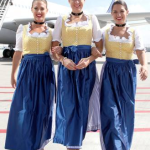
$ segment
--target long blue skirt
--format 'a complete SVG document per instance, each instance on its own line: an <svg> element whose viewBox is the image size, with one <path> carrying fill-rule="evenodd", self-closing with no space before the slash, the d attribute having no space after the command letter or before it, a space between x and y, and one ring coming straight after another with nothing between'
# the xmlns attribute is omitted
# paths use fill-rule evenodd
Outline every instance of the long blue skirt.
<svg viewBox="0 0 150 150"><path fill-rule="evenodd" d="M134 111L135 103L136 81L136 69L134 61L130 60L122 60L111 58L106 58L106 63L104 68L104 72L102 75L102 81L100 97L101 111L100 113L101 117L101 128L102 136L101 140L102 148L104 150L130 150L132 139L134 128Z"/></svg>
<svg viewBox="0 0 150 150"><path fill-rule="evenodd" d="M63 145L68 147L69 148L74 148L78 149L81 148L83 139L84 139L87 129L88 116L89 110L89 102L95 82L96 76L96 68L95 61L93 61L88 67L81 70L71 71L66 68L61 64L59 65L58 80L57 102L56 115L56 130L53 142L63 144ZM70 59L77 64L83 58L89 57L91 54L91 46L86 46L82 45L80 46L75 46L65 47L63 50L63 56L64 56Z"/></svg>
<svg viewBox="0 0 150 150"><path fill-rule="evenodd" d="M6 140L5 147L6 149L17 150L36 150L41 148L45 146L48 141L51 137L53 106L55 94L55 78L53 65L50 57L48 52L44 54L33 54L25 55L21 62L19 71L18 75L17 84L15 92L13 96L13 100L11 106L8 124Z"/></svg>

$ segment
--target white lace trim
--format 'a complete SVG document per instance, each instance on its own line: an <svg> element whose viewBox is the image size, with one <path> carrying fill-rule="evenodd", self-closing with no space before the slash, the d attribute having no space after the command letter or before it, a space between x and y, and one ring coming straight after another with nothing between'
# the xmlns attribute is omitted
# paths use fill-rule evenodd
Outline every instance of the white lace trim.
<svg viewBox="0 0 150 150"><path fill-rule="evenodd" d="M33 37L48 37L49 35L50 34L48 25L46 23L46 30L44 32L40 33L35 32L31 34L30 35L31 27L31 23L28 23L28 25L27 32L28 36Z"/></svg>
<svg viewBox="0 0 150 150"><path fill-rule="evenodd" d="M86 16L87 20L85 21L81 21L77 23L68 24L67 22L71 21L70 20L69 18L72 16L69 14L65 22L65 26L71 27L69 26L74 27L79 26L77 27L87 26L89 23L90 17L89 16L84 14Z"/></svg>
<svg viewBox="0 0 150 150"><path fill-rule="evenodd" d="M72 149L82 149L82 147L80 146L67 146L67 148Z"/></svg>
<svg viewBox="0 0 150 150"><path fill-rule="evenodd" d="M124 37L116 36L112 35L111 33L114 27L114 25L111 25L111 26L108 32L109 37L109 41L112 41L126 43L131 43L132 41L132 37L133 33L130 29L129 25L127 31L127 32L129 35L129 37L128 38Z"/></svg>

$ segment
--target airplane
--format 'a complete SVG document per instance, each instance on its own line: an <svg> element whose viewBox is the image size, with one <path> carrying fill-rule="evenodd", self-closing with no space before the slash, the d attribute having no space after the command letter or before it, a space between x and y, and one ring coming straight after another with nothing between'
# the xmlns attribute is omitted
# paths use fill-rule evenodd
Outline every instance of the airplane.
<svg viewBox="0 0 150 150"><path fill-rule="evenodd" d="M146 25L150 24L150 12L136 12L134 13L129 13L127 20L127 23L131 26L137 26ZM96 14L97 17L99 21L99 23L101 27L102 28L109 24L110 24L114 23L110 14L111 12L112 6L115 1L118 1L116 0L112 0L112 1L107 11L107 13L103 14Z"/></svg>
<svg viewBox="0 0 150 150"><path fill-rule="evenodd" d="M6 15L4 21L0 30L0 43L3 44L8 44L9 46L9 48L4 49L3 52L3 57L13 57L14 52L13 48L15 47L16 37L16 32L19 25L22 24L24 25L29 23L33 21L33 15L31 11L32 0L24 0L23 2L20 0L1 0L0 3L0 16L1 18L1 12L3 11L2 7L2 3L5 4L6 9L8 7L9 7ZM58 16L62 15L69 14L71 10L70 8L65 6L53 3L48 0L48 11L49 9L47 16L46 21L49 27L54 28L54 25ZM0 24L1 24L3 20L0 19ZM6 2L8 3L5 3ZM10 5L12 6L9 6Z"/></svg>
<svg viewBox="0 0 150 150"><path fill-rule="evenodd" d="M15 45L15 41L16 31L20 23L21 24L26 24L33 21L31 10L31 0L26 0L22 2L21 0L6 0L14 4L9 7L7 14L3 23L2 28L0 31L0 43L3 44L9 44L10 49L5 49L3 52L3 57L13 57L14 50L13 49ZM49 12L48 12L46 20L49 26L53 28L55 24L57 17L61 15L68 14L70 13L71 9L68 7L61 5L56 4L51 2L48 0L48 6ZM128 18L128 24L132 26L136 26L150 24L150 12L138 12L134 13L129 13ZM112 0L112 1L107 12L103 14L95 14L97 17L101 28L102 28L111 23L113 23L113 21L110 13L111 7L115 0ZM7 1L5 0L0 0L3 1ZM0 12L1 14L1 9ZM0 3L1 5L1 1Z"/></svg>

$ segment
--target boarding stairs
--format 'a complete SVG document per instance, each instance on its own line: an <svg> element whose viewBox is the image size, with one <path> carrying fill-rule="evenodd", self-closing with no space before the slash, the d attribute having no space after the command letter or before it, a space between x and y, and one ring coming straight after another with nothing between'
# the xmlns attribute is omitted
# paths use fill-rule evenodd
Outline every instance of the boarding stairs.
<svg viewBox="0 0 150 150"><path fill-rule="evenodd" d="M4 19L8 10L11 4L12 5L13 5L12 0L0 0L0 31L3 24Z"/></svg>

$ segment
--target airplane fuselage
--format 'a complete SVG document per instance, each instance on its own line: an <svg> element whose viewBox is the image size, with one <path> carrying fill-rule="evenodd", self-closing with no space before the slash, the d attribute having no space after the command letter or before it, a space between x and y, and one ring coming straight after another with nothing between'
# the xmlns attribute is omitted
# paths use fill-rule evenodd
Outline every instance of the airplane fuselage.
<svg viewBox="0 0 150 150"><path fill-rule="evenodd" d="M33 16L31 10L31 5L32 1L31 0L27 0L22 2L21 0L14 0L12 6L10 6L6 16L1 30L0 31L0 44L8 44L15 45L15 41L16 31L20 23L21 24L27 24L28 22L33 21ZM56 18L61 15L66 14L70 12L70 8L69 8L65 6L59 5L54 3L48 2L48 12L47 16L48 18L52 18L54 17ZM49 25L53 25L56 19L49 22ZM25 21L18 21L19 19Z"/></svg>

